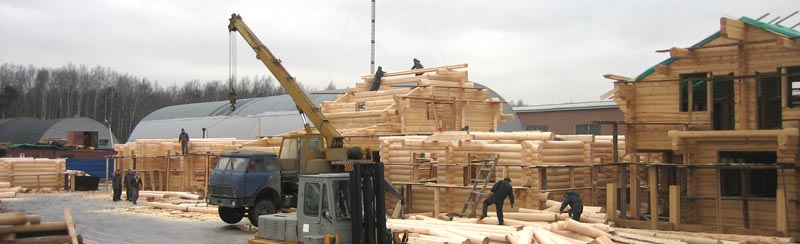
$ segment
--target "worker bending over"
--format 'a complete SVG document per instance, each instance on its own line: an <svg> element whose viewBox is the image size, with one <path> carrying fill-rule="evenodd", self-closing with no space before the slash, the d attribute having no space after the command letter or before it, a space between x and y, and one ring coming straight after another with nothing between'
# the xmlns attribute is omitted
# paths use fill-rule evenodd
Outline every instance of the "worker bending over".
<svg viewBox="0 0 800 244"><path fill-rule="evenodd" d="M580 221L580 217L582 213L583 209L583 205L578 193L574 192L569 192L569 191L564 194L565 198L561 206L559 211L563 213L566 206L568 205L570 206L569 215L572 219L576 221Z"/></svg>
<svg viewBox="0 0 800 244"><path fill-rule="evenodd" d="M503 225L504 222L503 217L503 207L506 196L510 199L511 206L513 209L514 202L514 198L512 186L510 184L511 180L509 177L505 177L504 180L496 182L492 188L490 196L483 202L483 210L482 214L481 219L485 218L487 215L488 206L491 204L495 204L496 211L499 225Z"/></svg>

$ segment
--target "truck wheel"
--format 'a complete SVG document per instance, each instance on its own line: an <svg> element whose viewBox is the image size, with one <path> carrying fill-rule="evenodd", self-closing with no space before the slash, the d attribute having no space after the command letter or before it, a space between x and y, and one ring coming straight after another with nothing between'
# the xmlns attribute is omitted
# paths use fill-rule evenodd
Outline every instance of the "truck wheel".
<svg viewBox="0 0 800 244"><path fill-rule="evenodd" d="M225 207L219 206L218 208L218 212L221 219L226 223L231 224L235 224L241 221L245 214L244 208L238 207L240 208Z"/></svg>
<svg viewBox="0 0 800 244"><path fill-rule="evenodd" d="M277 212L277 208L276 208L274 203L268 199L264 198L259 200L254 206L250 208L248 215L249 220L253 226L258 226L258 216L263 215L273 214Z"/></svg>

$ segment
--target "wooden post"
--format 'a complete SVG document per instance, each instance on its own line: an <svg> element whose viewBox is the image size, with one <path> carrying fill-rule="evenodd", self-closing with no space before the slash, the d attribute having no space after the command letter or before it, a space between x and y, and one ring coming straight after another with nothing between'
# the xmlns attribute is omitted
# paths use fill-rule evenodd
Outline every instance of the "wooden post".
<svg viewBox="0 0 800 244"><path fill-rule="evenodd" d="M616 183L609 183L607 184L606 193L606 207L607 217L609 221L615 221L617 216L617 209L616 194L617 190Z"/></svg>
<svg viewBox="0 0 800 244"><path fill-rule="evenodd" d="M613 152L612 152L614 163L618 163L620 162L619 158L618 141L618 124L613 122L612 127L612 148Z"/></svg>
<svg viewBox="0 0 800 244"><path fill-rule="evenodd" d="M627 217L628 203L627 205L628 187L628 169L625 164L618 164L618 170L620 178L619 185L621 188L619 192L618 202L620 206L618 207L621 211L620 217L624 218Z"/></svg>
<svg viewBox="0 0 800 244"><path fill-rule="evenodd" d="M169 151L167 151L166 167L166 171L165 176L166 174L165 181L165 188L164 190L168 191L170 190L169 186L169 179L171 174L170 169L170 162L171 156Z"/></svg>
<svg viewBox="0 0 800 244"><path fill-rule="evenodd" d="M776 231L780 233L783 237L788 235L787 215L785 214L787 209L786 200L785 202L786 197L783 190L779 188L776 192Z"/></svg>
<svg viewBox="0 0 800 244"><path fill-rule="evenodd" d="M434 215L432 216L436 217L439 215L440 211L440 187L435 187L434 190L434 209L433 211Z"/></svg>
<svg viewBox="0 0 800 244"><path fill-rule="evenodd" d="M109 176L109 157L106 157L106 165L105 176L106 182L108 182Z"/></svg>
<svg viewBox="0 0 800 244"><path fill-rule="evenodd" d="M721 213L721 192L720 179L721 175L719 167L714 167L715 173L715 179L716 207L716 219L717 229L718 233L722 234Z"/></svg>
<svg viewBox="0 0 800 244"><path fill-rule="evenodd" d="M649 194L650 200L650 213L651 215L650 228L656 230L658 229L658 198L657 194L658 190L657 177L657 166L650 166L648 169Z"/></svg>
<svg viewBox="0 0 800 244"><path fill-rule="evenodd" d="M681 215L681 208L680 189L680 185L670 185L669 188L669 222L673 224L676 228L680 223Z"/></svg>
<svg viewBox="0 0 800 244"><path fill-rule="evenodd" d="M204 197L208 198L208 191L209 183L208 181L209 177L210 157L209 152L206 152L206 161L204 175Z"/></svg>
<svg viewBox="0 0 800 244"><path fill-rule="evenodd" d="M67 175L69 175L70 185L70 191L74 192L75 190L76 192L76 180L75 173L71 172ZM39 175L37 175L37 188L41 188L41 186L39 184Z"/></svg>
<svg viewBox="0 0 800 244"><path fill-rule="evenodd" d="M637 220L640 218L640 214L639 197L639 186L638 171L639 155L633 154L633 163L631 164L630 175L630 206L629 206L632 219Z"/></svg>

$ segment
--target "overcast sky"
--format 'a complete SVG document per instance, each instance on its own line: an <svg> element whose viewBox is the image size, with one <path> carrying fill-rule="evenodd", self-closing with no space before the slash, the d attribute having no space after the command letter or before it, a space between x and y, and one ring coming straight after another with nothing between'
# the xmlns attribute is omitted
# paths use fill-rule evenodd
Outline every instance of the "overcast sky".
<svg viewBox="0 0 800 244"><path fill-rule="evenodd" d="M508 100L522 100L527 104L543 104L600 100L599 96L612 88L612 82L603 78L603 74L610 73L633 77L669 56L654 50L690 46L718 30L720 17L757 17L769 12L768 20L800 10L800 2L793 0L774 1L768 0L663 1L633 0L553 1L378 0L376 63L389 72L410 69L414 57L420 59L425 67L469 63L469 80L487 85ZM311 1L288 0L284 1L126 1L120 0L20 1L0 0L0 62L55 68L69 63L91 66L102 66L157 82L163 86L195 80L225 80L229 73L227 24L231 13L239 13L254 32L282 61L292 75L308 86L323 89L331 80L337 88L352 86L364 75L369 74L370 4L369 0ZM243 40L237 35L238 76L269 75ZM800 14L782 23L790 27L800 21Z"/></svg>

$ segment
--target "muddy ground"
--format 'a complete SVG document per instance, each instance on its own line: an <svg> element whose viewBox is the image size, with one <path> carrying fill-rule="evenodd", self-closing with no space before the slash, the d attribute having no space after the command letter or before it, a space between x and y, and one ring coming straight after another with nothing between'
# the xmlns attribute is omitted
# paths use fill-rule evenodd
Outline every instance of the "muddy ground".
<svg viewBox="0 0 800 244"><path fill-rule="evenodd" d="M18 211L42 216L43 222L64 221L64 208L69 208L76 224L77 232L82 235L84 239L94 243L106 244L127 243L135 244L172 243L219 243L244 244L255 235L254 230L249 229L246 219L237 225L230 225L223 222L215 215L211 214L180 212L176 210L165 210L148 207L143 204L144 199L140 199L138 206L126 201L111 202L111 193L105 191L88 192L23 193L12 199L2 199L3 211ZM197 202L189 200L185 202Z"/></svg>

